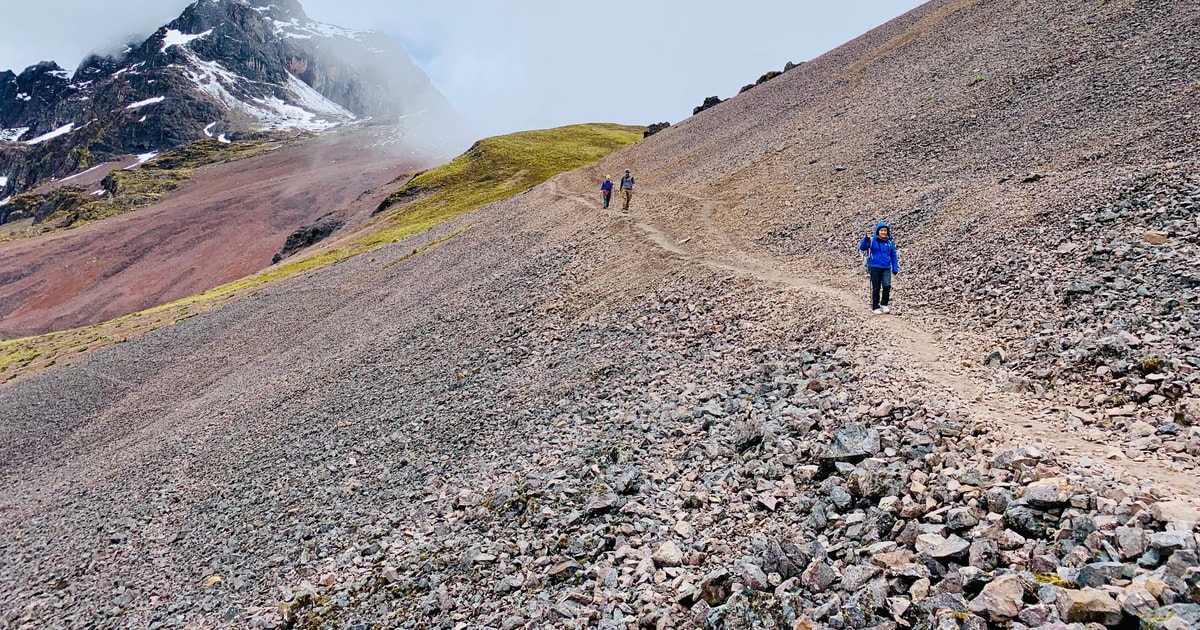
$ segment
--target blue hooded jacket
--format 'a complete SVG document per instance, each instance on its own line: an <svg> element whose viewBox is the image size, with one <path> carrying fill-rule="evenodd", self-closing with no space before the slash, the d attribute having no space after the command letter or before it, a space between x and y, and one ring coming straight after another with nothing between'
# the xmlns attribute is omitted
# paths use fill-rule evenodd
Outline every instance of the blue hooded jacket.
<svg viewBox="0 0 1200 630"><path fill-rule="evenodd" d="M874 238L863 237L858 250L865 252L870 251L866 266L873 268L891 269L893 274L899 273L897 252L894 241L891 237L889 228L889 239L882 239L879 235L880 229L890 227L882 221L877 224Z"/></svg>

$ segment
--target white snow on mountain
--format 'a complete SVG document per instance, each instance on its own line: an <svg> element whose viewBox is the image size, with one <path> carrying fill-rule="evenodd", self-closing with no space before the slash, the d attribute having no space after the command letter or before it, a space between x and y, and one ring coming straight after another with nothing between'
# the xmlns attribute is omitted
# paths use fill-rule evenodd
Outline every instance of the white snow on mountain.
<svg viewBox="0 0 1200 630"><path fill-rule="evenodd" d="M296 104L309 111L319 115L323 114L343 121L356 119L353 113L326 97L297 77L289 72L286 86L294 98Z"/></svg>
<svg viewBox="0 0 1200 630"><path fill-rule="evenodd" d="M47 141L70 133L74 130L75 124L72 122L57 129L37 137L23 143L31 146L40 144Z"/></svg>
<svg viewBox="0 0 1200 630"><path fill-rule="evenodd" d="M159 96L134 103L126 106L126 110L135 110L146 106L163 102L166 97L164 96Z"/></svg>
<svg viewBox="0 0 1200 630"><path fill-rule="evenodd" d="M0 207L6 206L11 201L11 197L8 197L0 201Z"/></svg>
<svg viewBox="0 0 1200 630"><path fill-rule="evenodd" d="M19 127L21 128L0 129L0 142L11 142L9 143L17 142L25 133L29 131L29 127Z"/></svg>
<svg viewBox="0 0 1200 630"><path fill-rule="evenodd" d="M145 62L139 62L127 68L122 68L112 75L113 79L117 78L126 73L134 74L138 74L137 69L145 65Z"/></svg>
<svg viewBox="0 0 1200 630"><path fill-rule="evenodd" d="M71 80L71 73L65 70L57 70L55 71L50 71L48 74L64 80Z"/></svg>
<svg viewBox="0 0 1200 630"><path fill-rule="evenodd" d="M213 137L212 129L218 124L215 122L206 126L203 131L206 137L211 138Z"/></svg>
<svg viewBox="0 0 1200 630"><path fill-rule="evenodd" d="M104 164L101 164L86 170L64 178L58 181L63 182L68 181L94 171L104 166Z"/></svg>
<svg viewBox="0 0 1200 630"><path fill-rule="evenodd" d="M311 131L322 131L356 119L352 113L328 99L293 75L289 75L286 86L296 104L289 103L275 96L245 100L235 95L234 90L250 81L228 70L217 62L203 60L192 51L182 48L189 62L188 66L181 67L198 89L220 103L233 112L247 117L257 122L262 130L278 130L301 129Z"/></svg>
<svg viewBox="0 0 1200 630"><path fill-rule="evenodd" d="M123 170L133 170L149 161L158 157L160 153L152 152L138 155L138 162L127 167Z"/></svg>
<svg viewBox="0 0 1200 630"><path fill-rule="evenodd" d="M302 24L297 18L293 18L289 21L284 21L272 19L273 29L276 35L282 38L309 39L317 37L325 38L342 37L358 41L362 41L371 32L350 29L328 24L312 21Z"/></svg>
<svg viewBox="0 0 1200 630"><path fill-rule="evenodd" d="M165 53L171 46L178 46L184 49L191 41L208 36L212 33L212 29L198 34L185 34L178 30L172 29L168 29L164 37L161 51Z"/></svg>
<svg viewBox="0 0 1200 630"><path fill-rule="evenodd" d="M26 93L19 93L14 97L18 100L21 100L27 102L31 101L32 97Z"/></svg>
<svg viewBox="0 0 1200 630"><path fill-rule="evenodd" d="M6 176L0 176L0 188L6 187L8 182L8 177Z"/></svg>

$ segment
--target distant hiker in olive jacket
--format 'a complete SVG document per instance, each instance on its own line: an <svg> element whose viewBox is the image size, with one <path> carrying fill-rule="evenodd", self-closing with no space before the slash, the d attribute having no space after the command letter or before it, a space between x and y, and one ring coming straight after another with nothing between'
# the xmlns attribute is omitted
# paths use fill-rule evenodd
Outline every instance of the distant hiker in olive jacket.
<svg viewBox="0 0 1200 630"><path fill-rule="evenodd" d="M633 194L635 179L631 174L630 170L626 169L620 183L620 188L624 197L624 201L623 210L628 212Z"/></svg>
<svg viewBox="0 0 1200 630"><path fill-rule="evenodd" d="M608 209L610 202L614 185L610 177L606 177L601 187L603 205L603 209Z"/></svg>
<svg viewBox="0 0 1200 630"><path fill-rule="evenodd" d="M874 235L868 234L863 238L858 249L864 253L866 266L871 280L871 302L872 312L877 315L890 312L891 276L899 274L897 252L894 240L890 238L890 230L885 221L877 224Z"/></svg>

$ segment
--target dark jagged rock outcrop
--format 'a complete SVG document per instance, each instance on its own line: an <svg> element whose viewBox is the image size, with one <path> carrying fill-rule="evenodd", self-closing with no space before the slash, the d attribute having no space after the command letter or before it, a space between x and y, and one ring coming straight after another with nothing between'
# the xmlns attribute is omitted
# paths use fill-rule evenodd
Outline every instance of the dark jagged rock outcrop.
<svg viewBox="0 0 1200 630"><path fill-rule="evenodd" d="M312 224L299 228L288 237L282 250L272 258L272 264L276 264L282 260L327 238L345 225L344 221L340 220L327 213Z"/></svg>
<svg viewBox="0 0 1200 630"><path fill-rule="evenodd" d="M649 137L672 126L669 122L661 122L659 123L651 124L644 133L643 137Z"/></svg>
<svg viewBox="0 0 1200 630"><path fill-rule="evenodd" d="M31 188L46 179L71 174L117 156L171 149L205 138L237 139L251 132L320 131L351 122L398 123L408 115L408 124L437 130L453 142L463 126L458 116L398 43L382 33L355 31L312 21L295 0L200 0L144 41L128 47L120 56L90 56L73 74L51 62L42 62L18 74L5 70L0 77L0 199Z"/></svg>
<svg viewBox="0 0 1200 630"><path fill-rule="evenodd" d="M740 89L739 94L746 92L782 74L780 71L769 71L763 75L754 83L745 85Z"/></svg>
<svg viewBox="0 0 1200 630"><path fill-rule="evenodd" d="M693 109L693 115L698 114L723 102L724 101L717 96L711 96L706 98L702 104Z"/></svg>

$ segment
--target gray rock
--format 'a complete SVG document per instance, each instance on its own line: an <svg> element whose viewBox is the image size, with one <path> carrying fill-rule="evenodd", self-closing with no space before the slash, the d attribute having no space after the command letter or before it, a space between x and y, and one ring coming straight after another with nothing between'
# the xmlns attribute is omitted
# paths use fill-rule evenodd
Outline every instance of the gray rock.
<svg viewBox="0 0 1200 630"><path fill-rule="evenodd" d="M1142 627L1157 630L1194 630L1200 627L1200 604L1190 603L1186 604L1176 604L1163 607L1156 610L1142 618Z"/></svg>
<svg viewBox="0 0 1200 630"><path fill-rule="evenodd" d="M661 567L677 567L681 565L683 560L683 554L679 547L672 541L666 541L659 546L653 553L651 558L655 565Z"/></svg>
<svg viewBox="0 0 1200 630"><path fill-rule="evenodd" d="M1091 587L1098 588L1119 580L1133 578L1138 568L1134 565L1115 562L1102 562L1089 564L1081 567L1075 581L1080 587Z"/></svg>
<svg viewBox="0 0 1200 630"><path fill-rule="evenodd" d="M999 560L999 547L995 541L988 539L977 539L971 543L969 551L969 565L980 569L984 571L992 571L998 566Z"/></svg>
<svg viewBox="0 0 1200 630"><path fill-rule="evenodd" d="M768 573L776 573L786 580L800 575L809 562L808 558L801 548L793 544L774 540L769 540L763 558L762 570Z"/></svg>
<svg viewBox="0 0 1200 630"><path fill-rule="evenodd" d="M1063 478L1051 478L1033 482L1027 486L1024 498L1028 505L1034 508L1043 509L1060 507L1067 504L1073 493L1070 482Z"/></svg>
<svg viewBox="0 0 1200 630"><path fill-rule="evenodd" d="M588 503L585 508L590 515L602 515L613 511L618 506L620 499L616 494L610 493L606 493L592 498Z"/></svg>
<svg viewBox="0 0 1200 630"><path fill-rule="evenodd" d="M1023 601L1024 590L1020 576L1012 574L1002 576L987 584L976 598L970 602L968 609L973 613L987 618L996 623L1000 623L1013 619L1021 612Z"/></svg>
<svg viewBox="0 0 1200 630"><path fill-rule="evenodd" d="M880 572L879 568L873 566L863 565L852 565L842 569L842 575L841 590L848 592L852 592L856 591L866 584Z"/></svg>
<svg viewBox="0 0 1200 630"><path fill-rule="evenodd" d="M829 465L838 462L848 462L855 463L876 454L881 450L879 432L874 428L869 429L860 424L855 423L835 431L832 440L821 453L820 458L824 464Z"/></svg>
<svg viewBox="0 0 1200 630"><path fill-rule="evenodd" d="M757 565L749 562L745 562L740 565L737 572L739 577L748 588L758 591L768 592L770 588L767 576L761 568Z"/></svg>
<svg viewBox="0 0 1200 630"><path fill-rule="evenodd" d="M830 566L822 561L814 561L810 565L802 574L800 578L802 584L811 591L816 592L821 592L828 588L836 579L836 575Z"/></svg>
<svg viewBox="0 0 1200 630"><path fill-rule="evenodd" d="M1116 548L1122 560L1131 560L1140 556L1145 552L1147 545L1147 539L1145 531L1139 528L1127 527L1120 527L1115 530L1115 540Z"/></svg>
<svg viewBox="0 0 1200 630"><path fill-rule="evenodd" d="M1190 532L1174 530L1163 532L1156 532L1151 535L1150 544L1152 548L1161 552L1169 550L1186 549L1195 549L1195 541L1193 536Z"/></svg>
<svg viewBox="0 0 1200 630"><path fill-rule="evenodd" d="M928 556L941 560L947 560L951 559L960 560L966 558L968 555L970 543L956 535L952 535L944 542L935 546L928 551Z"/></svg>
<svg viewBox="0 0 1200 630"><path fill-rule="evenodd" d="M979 524L979 519L972 508L966 507L958 507L950 510L946 515L946 526L953 530L959 530L968 529Z"/></svg>
<svg viewBox="0 0 1200 630"><path fill-rule="evenodd" d="M1085 588L1080 590L1070 589L1059 589L1055 603L1060 619L1068 623L1099 623L1107 626L1115 625L1121 621L1122 611L1116 602L1106 592L1093 588Z"/></svg>

